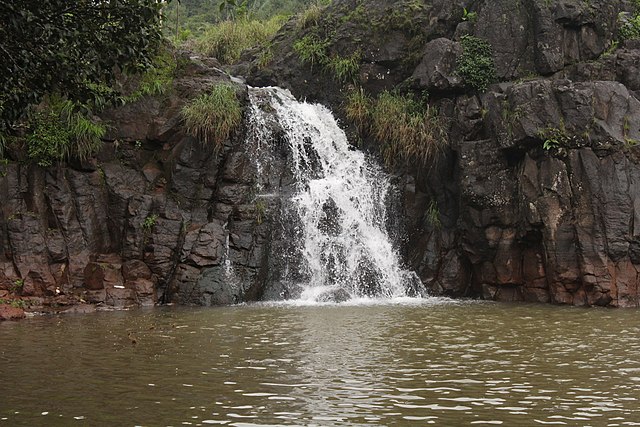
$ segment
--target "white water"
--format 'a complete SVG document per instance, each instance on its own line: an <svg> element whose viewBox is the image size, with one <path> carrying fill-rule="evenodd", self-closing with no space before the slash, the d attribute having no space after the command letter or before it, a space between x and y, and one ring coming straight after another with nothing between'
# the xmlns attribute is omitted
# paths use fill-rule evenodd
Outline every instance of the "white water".
<svg viewBox="0 0 640 427"><path fill-rule="evenodd" d="M360 151L351 149L346 136L329 110L320 105L296 101L288 91L276 88L253 88L249 90L252 103L252 127L264 127L268 121L265 116L275 117L283 131L291 154L291 166L297 188L289 203L300 223L298 249L308 281L302 284L301 301L317 301L374 298L402 298L408 295L407 288L415 289L418 280L415 274L402 268L396 251L386 229L387 216L385 201L389 191L389 182L383 171ZM257 108L258 101L264 103L265 98L269 100L270 108ZM260 138L269 138L263 132ZM263 131L249 130L254 133Z"/></svg>

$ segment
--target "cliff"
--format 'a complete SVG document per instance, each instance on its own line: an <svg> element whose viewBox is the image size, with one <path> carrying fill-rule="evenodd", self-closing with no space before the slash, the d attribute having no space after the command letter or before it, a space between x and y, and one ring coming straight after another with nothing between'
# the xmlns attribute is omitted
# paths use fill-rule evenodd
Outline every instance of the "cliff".
<svg viewBox="0 0 640 427"><path fill-rule="evenodd" d="M407 258L432 293L453 296L474 296L503 301L532 301L580 305L638 307L638 199L638 142L640 138L640 42L620 36L638 6L626 1L528 0L401 2L334 1L317 22L307 26L293 23L275 39L271 51L278 52L268 67L250 66L250 84L275 84L290 88L296 95L332 105L335 111L344 113L344 100L354 84L373 96L389 89L429 96L429 104L438 110L448 136L449 148L426 166L406 161L393 170L404 191L408 241L405 246ZM356 55L360 60L356 79L340 84L330 69L306 60L295 43L310 36L322 42L328 59ZM482 67L465 76L460 69L464 53L464 39L470 36L488 43L495 68L495 82L485 90L477 90ZM381 142L361 131L360 136L372 153L380 150Z"/></svg>
<svg viewBox="0 0 640 427"><path fill-rule="evenodd" d="M640 42L618 39L621 26L634 11L632 2L595 0L375 1L335 0L320 16L306 23L290 20L265 52L254 52L232 71L246 75L249 85L277 85L288 88L298 97L327 104L340 116L348 132L375 156L384 147L374 136L350 122L344 110L345 97L357 87L374 98L388 89L426 98L447 136L446 147L426 162L398 161L388 166L402 195L397 215L405 223L404 256L433 295L466 296L506 301L532 301L579 305L639 307L640 215ZM279 266L272 255L287 236L278 233L278 201L258 202L254 195L258 180L287 194L286 154L276 147L264 169L257 170L247 122L219 150L197 140L185 131L180 111L188 101L228 77L213 60L195 58L167 96L145 98L101 115L110 128L103 149L95 159L44 168L29 164L17 154L0 169L0 298L16 293L28 298L34 307L57 310L83 302L121 307L166 302L212 305L260 299ZM459 71L466 37L487 41L495 69L487 89ZM321 42L325 58L352 59L356 70L345 78L336 75L336 69L301 57L300 41L309 36ZM235 80L243 105L247 108L246 87ZM228 280L228 265L233 265L235 280Z"/></svg>

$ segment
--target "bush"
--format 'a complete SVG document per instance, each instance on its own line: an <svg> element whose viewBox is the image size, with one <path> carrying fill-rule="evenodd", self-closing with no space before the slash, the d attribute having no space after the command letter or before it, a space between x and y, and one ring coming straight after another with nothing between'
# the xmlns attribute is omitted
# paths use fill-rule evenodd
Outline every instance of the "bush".
<svg viewBox="0 0 640 427"><path fill-rule="evenodd" d="M236 94L235 88L229 84L222 83L214 86L210 92L202 95L183 108L182 112L188 132L206 143L213 143L217 149L221 147L224 141L228 139L232 131L240 125L242 117L242 108Z"/></svg>
<svg viewBox="0 0 640 427"><path fill-rule="evenodd" d="M640 14L638 11L635 15L629 16L623 13L619 16L619 20L621 24L619 31L619 38L622 40L627 40L640 39Z"/></svg>
<svg viewBox="0 0 640 427"><path fill-rule="evenodd" d="M170 50L166 49L158 54L153 60L152 64L141 76L136 89L128 96L124 98L126 102L135 101L145 96L161 95L165 93L171 88L177 68L177 62Z"/></svg>
<svg viewBox="0 0 640 427"><path fill-rule="evenodd" d="M495 66L492 55L492 50L490 44L486 41L473 36L466 35L462 37L460 42L462 46L463 52L458 60L457 67L457 73L462 77L468 85L479 91L485 91L489 85L496 80L496 73Z"/></svg>
<svg viewBox="0 0 640 427"><path fill-rule="evenodd" d="M206 30L202 36L195 40L194 49L201 54L214 57L224 64L230 64L235 63L239 59L242 52L246 49L266 44L280 28L284 22L283 16L275 16L266 21L241 19L236 21L224 21Z"/></svg>
<svg viewBox="0 0 640 427"><path fill-rule="evenodd" d="M79 111L80 106L70 101L55 97L51 97L47 104L35 114L29 125L30 131L26 137L28 157L41 166L50 166L54 162L74 157L85 159L96 153L102 145L102 138L106 132L105 127L92 121Z"/></svg>

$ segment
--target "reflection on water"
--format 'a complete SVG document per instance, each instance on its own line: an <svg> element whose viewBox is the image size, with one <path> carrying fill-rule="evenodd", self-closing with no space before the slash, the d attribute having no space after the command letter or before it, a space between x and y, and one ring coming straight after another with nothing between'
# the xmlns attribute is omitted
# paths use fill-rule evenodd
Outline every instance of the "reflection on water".
<svg viewBox="0 0 640 427"><path fill-rule="evenodd" d="M272 425L339 426L392 425L484 425L527 426L541 424L580 426L617 426L640 425L640 330L637 311L571 308L429 301L419 305L327 306L320 307L248 306L212 309L165 308L148 311L102 313L96 315L37 318L21 322L0 324L0 426L126 425L164 426L195 425L262 426Z"/></svg>

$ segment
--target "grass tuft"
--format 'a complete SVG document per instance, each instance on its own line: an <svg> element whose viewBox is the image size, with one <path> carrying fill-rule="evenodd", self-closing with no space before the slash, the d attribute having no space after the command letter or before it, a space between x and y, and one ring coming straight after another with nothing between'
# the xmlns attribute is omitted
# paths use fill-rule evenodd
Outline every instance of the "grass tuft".
<svg viewBox="0 0 640 427"><path fill-rule="evenodd" d="M224 21L207 29L200 37L196 39L193 46L194 50L206 56L216 57L222 64L232 64L238 61L243 51L253 47L266 45L273 36L280 28L286 19L282 16L275 16L266 21L242 19L234 21Z"/></svg>
<svg viewBox="0 0 640 427"><path fill-rule="evenodd" d="M446 145L447 140L439 120L437 113L424 102L409 95L401 95L395 92L384 91L374 100L367 96L362 89L357 89L348 94L345 109L347 117L354 122L361 132L370 132L373 137L381 143L380 151L387 167L392 167L398 160L425 165Z"/></svg>
<svg viewBox="0 0 640 427"><path fill-rule="evenodd" d="M230 84L222 83L213 87L210 92L202 95L195 99L189 104L183 108L182 112L185 122L187 132L198 138L206 144L213 143L217 151L236 128L240 125L242 118L242 108L236 94L236 89Z"/></svg>

